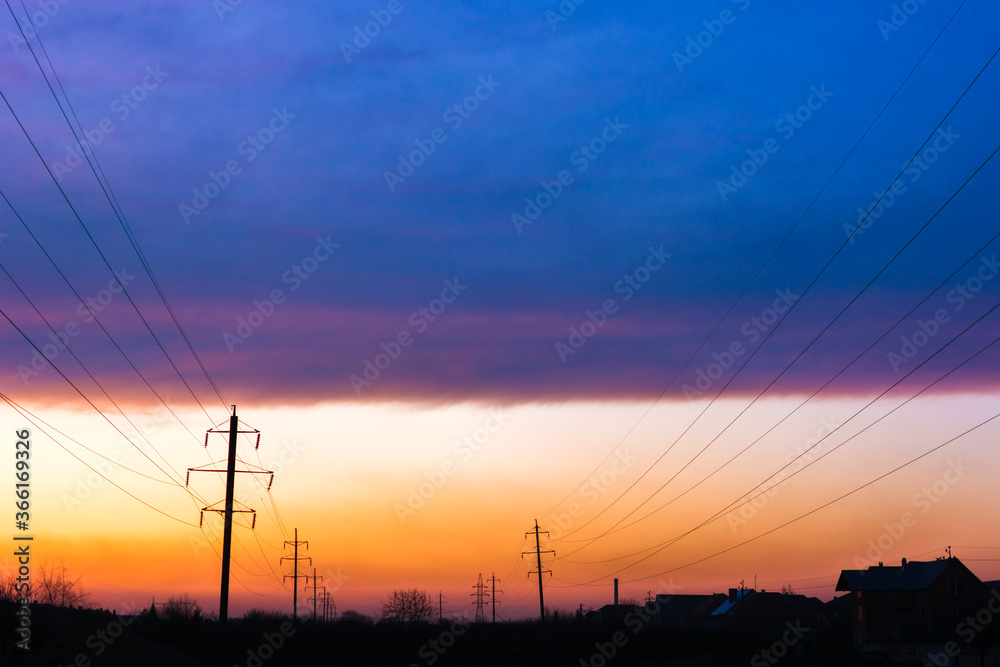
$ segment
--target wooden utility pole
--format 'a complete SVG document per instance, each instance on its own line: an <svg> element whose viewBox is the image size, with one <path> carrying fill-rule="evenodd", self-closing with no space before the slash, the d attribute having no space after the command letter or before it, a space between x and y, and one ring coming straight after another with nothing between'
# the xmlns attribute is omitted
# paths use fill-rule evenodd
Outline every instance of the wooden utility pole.
<svg viewBox="0 0 1000 667"><path fill-rule="evenodd" d="M522 556L533 553L536 555L537 563L537 570L528 573L529 578L531 574L537 574L538 578L540 611L540 620L543 625L545 621L545 615L542 578L544 573L547 572L551 575L551 571L547 570L542 567L541 556L542 553L548 553L555 554L555 550L541 550L540 545L540 533L548 534L548 531L540 531L536 518L534 530L525 533L526 537L534 534L536 541L536 549L533 551L522 552Z"/></svg>
<svg viewBox="0 0 1000 667"><path fill-rule="evenodd" d="M233 405L228 429L223 430L218 426L206 432L205 447L207 447L210 433L228 434L228 448L227 467L223 469L211 468L214 464L188 469L185 487L189 485L191 472L205 472L226 473L226 493L223 510L218 509L213 505L201 508L199 527L203 525L205 512L219 513L223 515L223 545L219 613L220 632L224 634L227 628L230 569L232 542L233 514L238 513L247 513L253 516L251 529L255 529L256 513L252 508L235 509L234 491L236 474L243 473L271 475L267 488L273 483L274 473L260 468L256 470L236 470L237 452L237 438L239 434L257 434L256 449L260 443L260 431L256 429L240 430L235 404Z"/></svg>
<svg viewBox="0 0 1000 667"><path fill-rule="evenodd" d="M298 554L299 546L304 545L308 550L308 541L299 541L297 527L294 532L295 537L294 541L285 541L284 546L293 546L293 557L282 557L280 561L289 560L293 561L294 567L292 575L284 575L285 580L291 576L293 579L293 621L297 621L297 613L298 609L297 604L298 580L298 564L300 560L307 560L311 563L311 557L304 557L300 558Z"/></svg>
<svg viewBox="0 0 1000 667"><path fill-rule="evenodd" d="M231 551L232 541L232 525L235 479L236 450L238 427L238 419L234 404L229 429L228 456L224 521L222 568L219 621L221 630L225 631L227 625Z"/></svg>

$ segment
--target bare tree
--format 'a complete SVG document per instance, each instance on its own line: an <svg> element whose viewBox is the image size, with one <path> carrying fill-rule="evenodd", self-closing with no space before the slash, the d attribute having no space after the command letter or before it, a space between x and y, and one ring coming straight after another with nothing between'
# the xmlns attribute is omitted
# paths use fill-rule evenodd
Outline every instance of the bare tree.
<svg viewBox="0 0 1000 667"><path fill-rule="evenodd" d="M434 605L430 596L424 591L414 588L410 590L394 590L382 605L381 610L381 616L382 620L404 623L409 623L429 620L434 612Z"/></svg>
<svg viewBox="0 0 1000 667"><path fill-rule="evenodd" d="M201 609L196 599L190 598L186 593L181 596L173 596L168 599L167 603L158 610L159 618L165 621L185 621L201 619Z"/></svg>
<svg viewBox="0 0 1000 667"><path fill-rule="evenodd" d="M37 575L32 583L32 598L34 602L63 607L86 606L90 594L83 592L80 582L82 577L72 578L64 564L60 560L57 565L47 567L43 566L39 567Z"/></svg>
<svg viewBox="0 0 1000 667"><path fill-rule="evenodd" d="M22 598L22 594L17 588L18 583L13 574L0 576L0 602L17 602Z"/></svg>

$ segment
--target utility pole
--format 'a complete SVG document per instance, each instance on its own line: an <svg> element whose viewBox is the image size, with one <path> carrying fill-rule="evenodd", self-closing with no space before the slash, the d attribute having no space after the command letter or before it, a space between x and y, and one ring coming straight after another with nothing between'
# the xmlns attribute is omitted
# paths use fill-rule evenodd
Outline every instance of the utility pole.
<svg viewBox="0 0 1000 667"><path fill-rule="evenodd" d="M221 428L221 423L206 432L205 447L207 448L210 435L214 433L228 435L228 450L227 465L225 469L214 468L218 463L188 469L185 486L190 485L190 472L205 472L226 473L226 493L223 510L215 508L219 503L201 508L199 526L203 526L205 512L222 514L224 519L222 565L219 612L220 633L225 633L227 625L233 518L234 513L244 513L252 515L251 531L255 528L256 518L255 510L245 507L239 510L234 508L235 477L237 473L262 474L271 475L267 488L270 489L274 478L274 472L258 468L254 470L236 470L237 450L237 438L239 434L257 434L255 449L260 445L260 431L256 429L241 430L235 404L233 404L228 429Z"/></svg>
<svg viewBox="0 0 1000 667"><path fill-rule="evenodd" d="M321 586L317 587L314 580L313 591L313 596L310 600L313 602L314 610L314 614L313 618L314 622L318 622L318 604L319 600L324 599L326 595L326 586ZM319 598L318 589L323 591L324 598ZM308 589L308 584L305 588Z"/></svg>
<svg viewBox="0 0 1000 667"><path fill-rule="evenodd" d="M483 581L481 572L479 575L478 583L472 587L477 591L469 595L476 597L476 610L474 622L479 623L484 623L485 619L483 607L484 602L486 586Z"/></svg>
<svg viewBox="0 0 1000 667"><path fill-rule="evenodd" d="M316 568L314 567L314 571L312 577L306 575L305 577L307 585L310 578L313 580L313 598L312 598L314 610L313 618L314 622L317 620L317 579L323 579L323 575L317 576L316 573ZM325 585L324 587L320 587L325 591Z"/></svg>
<svg viewBox="0 0 1000 667"><path fill-rule="evenodd" d="M540 550L540 534L544 533L548 535L548 531L540 531L536 518L534 530L526 532L525 535L529 536L533 533L536 539L536 549L534 550L537 560L537 570L528 573L529 578L533 574L537 574L539 587L540 620L543 625L545 621L545 616L543 592L543 582L542 584L543 573L547 572L551 575L551 570L542 569L541 554L546 553L556 554L554 550ZM522 559L524 555L532 553L531 551L522 552Z"/></svg>
<svg viewBox="0 0 1000 667"><path fill-rule="evenodd" d="M439 590L439 624L443 625L443 592Z"/></svg>
<svg viewBox="0 0 1000 667"><path fill-rule="evenodd" d="M492 593L491 597L492 605L492 623L496 623L496 615L497 593L496 584L500 581L495 577L495 573L491 573L491 577L488 581L492 582ZM500 592L503 593L502 589Z"/></svg>
<svg viewBox="0 0 1000 667"><path fill-rule="evenodd" d="M299 541L297 527L294 532L295 537L294 541L284 541L284 546L293 546L293 557L282 557L280 561L289 560L293 561L294 566L293 575L284 575L285 579L293 577L293 621L297 621L297 613L298 609L297 604L298 580L299 579L298 570L298 564L300 560L307 560L311 563L311 557L304 557L300 558L298 554L299 546L304 545L308 550L308 541Z"/></svg>
<svg viewBox="0 0 1000 667"><path fill-rule="evenodd" d="M331 610L332 598L332 594L328 592L324 592L324 621L327 622L334 620L334 616L331 612L336 609L334 603Z"/></svg>

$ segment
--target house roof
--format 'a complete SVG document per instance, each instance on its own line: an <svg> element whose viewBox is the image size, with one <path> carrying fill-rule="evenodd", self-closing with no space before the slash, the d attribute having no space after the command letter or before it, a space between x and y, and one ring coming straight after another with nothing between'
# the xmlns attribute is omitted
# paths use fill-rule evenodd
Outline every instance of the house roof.
<svg viewBox="0 0 1000 667"><path fill-rule="evenodd" d="M753 589L735 590L735 599L728 598L711 613L714 616L724 615L730 611L744 599L749 600L751 596L757 592Z"/></svg>
<svg viewBox="0 0 1000 667"><path fill-rule="evenodd" d="M660 614L666 616L684 616L707 615L717 607L727 596L720 594L712 595L657 595L656 601L658 605Z"/></svg>
<svg viewBox="0 0 1000 667"><path fill-rule="evenodd" d="M909 562L901 566L871 566L866 570L843 570L837 584L836 591L861 591L924 590L931 586L957 559L943 559L927 562Z"/></svg>

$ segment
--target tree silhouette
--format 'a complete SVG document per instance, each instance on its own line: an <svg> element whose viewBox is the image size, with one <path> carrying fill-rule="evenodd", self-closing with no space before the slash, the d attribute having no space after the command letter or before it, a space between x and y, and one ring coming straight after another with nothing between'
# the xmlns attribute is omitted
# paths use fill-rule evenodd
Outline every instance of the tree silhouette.
<svg viewBox="0 0 1000 667"><path fill-rule="evenodd" d="M435 611L432 599L426 592L419 589L414 588L409 590L394 590L382 605L381 610L381 620L404 624L429 620Z"/></svg>
<svg viewBox="0 0 1000 667"><path fill-rule="evenodd" d="M37 575L32 583L32 598L34 602L63 607L85 606L90 593L84 593L80 585L81 577L71 578L65 565L59 560L58 565L49 567L43 566L39 567Z"/></svg>

